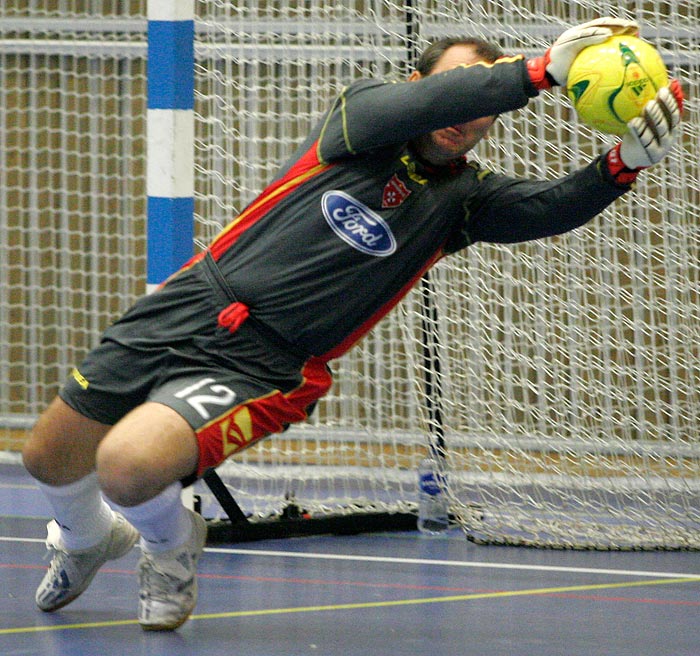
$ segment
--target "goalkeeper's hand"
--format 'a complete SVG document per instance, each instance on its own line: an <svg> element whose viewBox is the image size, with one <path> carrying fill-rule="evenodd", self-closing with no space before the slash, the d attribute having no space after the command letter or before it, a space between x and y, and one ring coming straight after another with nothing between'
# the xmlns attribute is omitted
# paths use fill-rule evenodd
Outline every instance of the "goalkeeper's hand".
<svg viewBox="0 0 700 656"><path fill-rule="evenodd" d="M683 94L679 81L673 78L668 87L660 88L655 98L647 103L641 116L632 119L628 124L628 129L620 142L606 154L605 161L609 171L615 181L620 184L632 184L640 171L657 163L666 156L674 144L683 108Z"/></svg>
<svg viewBox="0 0 700 656"><path fill-rule="evenodd" d="M548 89L555 85L566 85L569 70L574 60L580 51L589 46L600 43L615 35L638 35L639 29L637 22L611 17L603 17L571 28L562 33L542 57L530 59L526 62L530 78L538 90Z"/></svg>

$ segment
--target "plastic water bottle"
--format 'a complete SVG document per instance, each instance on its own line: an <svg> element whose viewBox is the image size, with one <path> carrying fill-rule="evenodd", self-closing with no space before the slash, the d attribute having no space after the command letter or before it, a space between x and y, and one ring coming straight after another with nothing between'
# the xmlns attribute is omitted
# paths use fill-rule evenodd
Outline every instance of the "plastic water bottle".
<svg viewBox="0 0 700 656"><path fill-rule="evenodd" d="M448 531L449 525L448 501L445 489L445 474L441 472L437 461L432 457L426 457L420 464L418 470L419 496L417 528L424 535L441 535Z"/></svg>

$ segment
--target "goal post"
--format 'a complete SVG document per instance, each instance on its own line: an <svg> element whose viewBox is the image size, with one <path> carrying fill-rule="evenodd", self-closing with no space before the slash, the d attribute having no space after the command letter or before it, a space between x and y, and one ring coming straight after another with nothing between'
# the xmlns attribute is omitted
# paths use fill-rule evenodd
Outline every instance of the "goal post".
<svg viewBox="0 0 700 656"><path fill-rule="evenodd" d="M679 143L663 164L643 173L634 189L587 226L561 237L513 246L479 244L442 261L430 271L430 285L415 290L351 352L332 364L336 381L309 421L265 440L227 461L217 472L252 523L287 517L290 507L317 519L371 512L399 516L416 512L418 466L435 434L445 441L453 516L474 542L555 547L618 549L699 549L700 545L700 169L696 150L700 139L700 6L693 0L612 2L566 1L375 0L294 2L193 0L192 189L195 251L201 248L257 195L346 83L363 76L404 79L412 53L441 35L472 34L497 42L504 51L538 55L567 26L606 14L638 19L643 37L655 44L688 95ZM105 4L97 14L93 3L10 0L0 8L0 342L0 436L6 449L18 449L22 433L104 328L145 290L147 205L147 8L145 0ZM543 93L521 111L500 117L490 137L474 154L485 165L507 174L551 178L575 169L608 146L610 140L578 123L563 92Z"/></svg>
<svg viewBox="0 0 700 656"><path fill-rule="evenodd" d="M147 135L147 289L152 291L193 256L194 248L194 0L148 0Z"/></svg>

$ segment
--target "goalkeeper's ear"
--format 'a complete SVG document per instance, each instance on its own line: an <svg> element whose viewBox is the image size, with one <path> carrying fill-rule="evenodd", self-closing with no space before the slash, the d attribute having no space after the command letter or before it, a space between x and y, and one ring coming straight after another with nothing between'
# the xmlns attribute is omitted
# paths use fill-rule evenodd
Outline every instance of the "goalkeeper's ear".
<svg viewBox="0 0 700 656"><path fill-rule="evenodd" d="M640 171L660 162L671 150L675 142L683 108L684 97L679 81L673 78L668 87L661 88L654 99L646 105L642 115L631 120L628 124L628 129L620 142L608 152L604 160L610 174L616 183L626 185L632 184Z"/></svg>

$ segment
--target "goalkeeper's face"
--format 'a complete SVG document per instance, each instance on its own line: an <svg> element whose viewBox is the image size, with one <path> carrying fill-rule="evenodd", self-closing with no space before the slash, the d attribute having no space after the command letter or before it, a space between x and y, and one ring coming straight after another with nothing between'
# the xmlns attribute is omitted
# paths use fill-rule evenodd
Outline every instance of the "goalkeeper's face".
<svg viewBox="0 0 700 656"><path fill-rule="evenodd" d="M473 148L480 141L487 136L489 130L495 121L496 116L486 116L464 123L440 129L424 135L415 140L414 146L422 158L435 165L443 165L461 157ZM454 45L447 49L438 60L430 72L430 75L441 73L461 65L470 65L482 60L471 45ZM422 78L421 74L416 71L408 78L411 82Z"/></svg>

